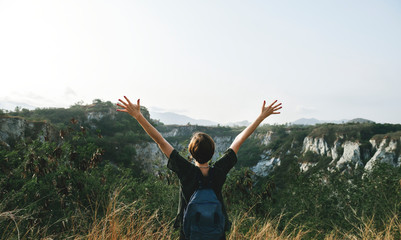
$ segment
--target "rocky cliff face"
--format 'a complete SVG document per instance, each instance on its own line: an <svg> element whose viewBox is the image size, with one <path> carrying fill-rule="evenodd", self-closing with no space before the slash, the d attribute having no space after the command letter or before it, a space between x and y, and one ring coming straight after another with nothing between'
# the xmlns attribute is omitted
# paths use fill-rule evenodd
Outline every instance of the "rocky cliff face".
<svg viewBox="0 0 401 240"><path fill-rule="evenodd" d="M305 137L292 138L291 131L287 128L279 134L271 130L257 131L251 136L255 141L258 160L254 166L249 166L258 176L266 176L281 164L281 156L288 156L293 157L294 161L299 161L300 171L305 172L317 165L316 159L306 160L309 152L329 159L328 169L341 171L360 168L369 171L378 163L387 163L397 167L401 166L401 132L396 132L381 136L373 136L368 143L361 144L357 137L347 138L345 134L337 134L334 126L335 140L328 141L324 135L320 136L310 134ZM205 127L193 125L175 126L160 126L160 133L180 152L186 157L188 157L187 145L193 133L197 131L210 132L216 144L216 151L212 160L219 158L227 149L233 141L240 129L232 129ZM0 120L0 144L9 147L20 139L39 139L43 141L47 139L56 141L58 133L51 125L43 121L28 121L22 118L2 116ZM167 163L167 159L154 142L143 142L131 146L135 149L136 154L133 158L149 171L154 172L164 169ZM86 121L91 124L96 124L96 121L110 115L114 116L115 111L103 112L87 112ZM281 146L282 140L277 152L277 139L287 138L287 145ZM276 149L273 154L272 147L275 143Z"/></svg>
<svg viewBox="0 0 401 240"><path fill-rule="evenodd" d="M270 144L272 140L273 136L273 131L268 131L265 133L256 133L252 136L255 138L260 140L260 144L266 146Z"/></svg>
<svg viewBox="0 0 401 240"><path fill-rule="evenodd" d="M273 158L267 157L266 158L266 159L260 161L253 167L250 169L258 176L265 177L269 175L274 169L276 166L280 166L281 160L280 162L280 158L276 158L272 157Z"/></svg>
<svg viewBox="0 0 401 240"><path fill-rule="evenodd" d="M195 132L205 130L201 127L190 125L186 126L166 126L161 130L161 134L170 141L174 148L181 153L185 157L189 157L189 154L187 150L187 146L192 135ZM143 163L146 169L159 170L166 166L168 159L164 156L155 143L145 143L143 144L138 144L134 146L137 155L137 159L144 160ZM268 175L274 168L276 166L280 164L280 159L271 157L271 152L267 150L260 153L260 160L258 164L252 167L252 169L257 175L264 176ZM229 147L234 140L235 137L231 135L219 135L217 136L212 134L212 137L215 142L215 153L213 156L212 161L217 160ZM274 133L270 130L265 133L260 133L254 134L250 137L258 140L260 145L264 146L268 146L272 139ZM185 140L180 141L173 139L178 137Z"/></svg>
<svg viewBox="0 0 401 240"><path fill-rule="evenodd" d="M387 163L396 166L401 166L401 157L398 150L401 146L400 143L401 139L393 139L385 138L379 144L375 139L370 139L372 156L365 153L361 153L361 144L357 141L344 141L344 137L338 137L333 146L329 146L323 137L316 138L308 136L304 140L302 150L302 154L305 154L309 151L322 156L332 157L332 160L329 167L340 170L352 168L354 169L363 168L367 171L371 170L375 163ZM367 160L365 167L362 163ZM305 171L305 166L300 167Z"/></svg>
<svg viewBox="0 0 401 240"><path fill-rule="evenodd" d="M163 136L163 137L167 138L172 137L186 137L191 136L194 132L199 131L198 129L199 127L195 125L180 126L176 126L172 125L171 126L164 129L161 132Z"/></svg>
<svg viewBox="0 0 401 240"><path fill-rule="evenodd" d="M34 139L38 139L42 141L49 140L55 140L57 135L56 131L50 125L43 121L38 122L34 121L28 121L24 119L17 117L0 117L0 144L10 147L10 145L20 140Z"/></svg>
<svg viewBox="0 0 401 240"><path fill-rule="evenodd" d="M357 141L347 140L343 135L339 135L332 145L327 142L324 137L316 137L308 136L304 138L301 152L297 153L291 149L286 150L287 154L304 155L309 151L321 156L330 158L332 160L327 167L332 170L338 170L342 171L346 170L363 168L367 171L371 170L374 164L381 162L389 163L396 167L401 165L401 157L398 150L401 146L400 143L401 139L384 139L379 143L375 140L370 140L371 146L370 154L365 152L361 148L361 144ZM250 168L259 176L266 176L273 171L275 167L281 164L280 157L273 156L269 149L269 145L274 137L274 132L268 130L266 133L260 132L252 135L251 138L257 139L264 150L259 155L260 159L256 165ZM167 158L161 153L156 144L149 143L145 146L135 146L135 148L139 159L149 159L145 162L152 162L151 166L146 167L152 169L160 169L166 166ZM177 141L172 143L175 148L187 157L190 155L186 150L188 142L193 132L200 131L196 126L172 126L161 134L165 137L184 137L186 141L179 142ZM232 136L222 136L212 136L216 144L216 152L212 159L215 160L225 152L235 138ZM300 171L305 172L318 164L312 161L306 161L299 163Z"/></svg>
<svg viewBox="0 0 401 240"><path fill-rule="evenodd" d="M380 162L390 164L398 168L401 164L401 156L399 152L400 147L401 138L399 139L384 138L379 145L375 139L370 140L372 147L375 151L373 157L369 160L365 166L365 170L369 171L370 170L372 169L375 164ZM398 149L398 154L397 152Z"/></svg>
<svg viewBox="0 0 401 240"><path fill-rule="evenodd" d="M323 156L331 156L331 152L326 141L325 142L324 138L320 138L306 137L304 140L302 149L302 153L305 153L309 151L317 154Z"/></svg>
<svg viewBox="0 0 401 240"><path fill-rule="evenodd" d="M161 133L166 139L180 137L180 139L185 139L181 141L177 141L173 139L171 143L172 143L173 147L179 151L183 151L186 149L193 134L198 131L204 131L202 127L190 125L186 126L171 126L167 129L165 131L161 131ZM234 139L234 137L229 135L212 135L211 136L215 142L215 153L212 160L216 159L224 153L229 147Z"/></svg>
<svg viewBox="0 0 401 240"><path fill-rule="evenodd" d="M361 156L359 147L359 143L357 142L346 141L346 142L341 145L343 149L343 153L339 160L335 163L335 167L340 170L346 168L351 168L353 167L356 168L364 166L361 160ZM332 160L335 161L335 159Z"/></svg>
<svg viewBox="0 0 401 240"><path fill-rule="evenodd" d="M144 143L132 145L135 150L136 154L136 161L137 161L141 164L143 168L150 172L154 172L155 173L160 170L164 168L167 164L167 159L165 155L163 154L159 148L156 143L150 142L144 142Z"/></svg>
<svg viewBox="0 0 401 240"><path fill-rule="evenodd" d="M154 172L163 169L167 164L168 159L161 151L155 143L151 142L152 143L145 143L137 144L133 146L136 152L136 157L146 169L150 170ZM170 142L174 148L178 151L185 157L189 157L189 154L187 150L187 146L191 137L194 132L200 131L198 126L190 126L173 126L165 127L161 132L164 138L169 138ZM213 156L212 160L218 159L228 148L233 140L232 136L211 136L215 142L215 153ZM175 140L178 136L181 139L186 139L181 141Z"/></svg>

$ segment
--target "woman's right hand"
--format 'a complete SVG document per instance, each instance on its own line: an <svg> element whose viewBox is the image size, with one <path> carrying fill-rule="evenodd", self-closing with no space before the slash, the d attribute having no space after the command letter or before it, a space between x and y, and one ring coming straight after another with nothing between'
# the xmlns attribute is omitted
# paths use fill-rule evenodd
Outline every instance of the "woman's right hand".
<svg viewBox="0 0 401 240"><path fill-rule="evenodd" d="M140 108L140 99L137 100L137 104L135 104L131 103L129 99L125 96L124 97L127 102L124 101L120 99L119 100L120 103L117 103L117 106L121 107L123 109L117 109L117 111L122 112L126 112L136 119L141 115Z"/></svg>
<svg viewBox="0 0 401 240"><path fill-rule="evenodd" d="M269 105L270 106L265 107L266 103L266 101L263 102L263 104L260 116L261 117L264 119L271 115L272 114L279 114L281 113L277 111L282 108L281 103L276 104L277 102L277 100L274 101L274 102Z"/></svg>

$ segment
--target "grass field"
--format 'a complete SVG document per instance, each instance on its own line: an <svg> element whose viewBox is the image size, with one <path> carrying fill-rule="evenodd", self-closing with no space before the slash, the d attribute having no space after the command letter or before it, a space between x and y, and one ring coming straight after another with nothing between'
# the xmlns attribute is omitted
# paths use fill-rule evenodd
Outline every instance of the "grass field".
<svg viewBox="0 0 401 240"><path fill-rule="evenodd" d="M167 240L178 239L178 232L173 229L172 224L172 219L162 219L157 212L149 212L139 207L135 202L131 204L127 205L119 203L116 199L111 199L106 213L102 218L98 218L95 213L91 220L86 218L78 212L77 215L70 219L74 227L70 231L57 234L47 234L46 227L40 229L33 227L24 232L20 231L19 225L25 221L29 221L29 217L16 217L19 211L9 212L4 212L0 214L0 222L10 222L0 235L1 239L83 239L93 240L108 239L142 239ZM232 240L246 239L253 240L279 240L322 239L326 240L343 239L350 240L363 239L386 240L394 240L401 239L401 222L397 214L387 220L385 230L380 230L376 229L373 223L373 219L361 219L360 224L354 226L353 231L345 232L340 229L327 233L313 234L303 226L293 226L291 222L287 223L285 227L280 227L280 218L272 219L260 219L247 215L249 214L245 212L232 218L233 225L230 231L227 235L227 239Z"/></svg>

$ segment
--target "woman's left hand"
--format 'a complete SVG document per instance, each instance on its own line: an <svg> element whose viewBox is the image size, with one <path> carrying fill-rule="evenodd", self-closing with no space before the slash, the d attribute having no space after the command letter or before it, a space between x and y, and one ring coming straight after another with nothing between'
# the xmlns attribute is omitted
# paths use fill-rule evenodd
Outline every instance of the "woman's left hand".
<svg viewBox="0 0 401 240"><path fill-rule="evenodd" d="M124 100L119 99L120 103L117 103L117 106L121 107L123 109L117 109L117 111L122 112L126 112L136 119L141 115L140 108L140 99L137 100L137 104L135 104L131 103L129 99L125 96L124 97L127 102L123 101Z"/></svg>

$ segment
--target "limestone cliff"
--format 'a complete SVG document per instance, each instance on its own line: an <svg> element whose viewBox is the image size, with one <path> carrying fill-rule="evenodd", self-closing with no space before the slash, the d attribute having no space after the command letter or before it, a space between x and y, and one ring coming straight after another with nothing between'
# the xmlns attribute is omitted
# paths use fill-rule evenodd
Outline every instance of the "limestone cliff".
<svg viewBox="0 0 401 240"><path fill-rule="evenodd" d="M191 137L194 132L201 131L209 133L215 142L215 153L213 156L212 161L214 161L220 157L230 146L239 130L233 133L234 132L229 131L225 133L215 133L213 128L207 128L200 126L193 125L181 126L170 125L159 127L159 130L163 136L172 144L175 149L181 153L184 157L188 158L189 154L187 150L187 146ZM138 159L145 168L154 171L162 170L167 164L167 159L158 148L155 143L141 143L134 146L136 153L136 159ZM275 166L280 165L280 159L271 156L271 152L267 149L259 153L259 163L252 167L252 170L258 175L265 176L273 170ZM259 132L254 134L249 138L257 139L260 145L267 147L272 140L274 134L271 130L266 132Z"/></svg>
<svg viewBox="0 0 401 240"><path fill-rule="evenodd" d="M56 130L49 124L44 121L28 121L22 118L16 117L0 116L0 143L8 147L13 144L17 141L21 140L38 139L42 141L49 140L55 140L57 135Z"/></svg>
<svg viewBox="0 0 401 240"><path fill-rule="evenodd" d="M330 144L323 135L319 137L307 135L304 139L302 145L301 152L297 152L293 141L288 149L282 149L282 154L291 154L296 157L311 152L320 156L330 158L331 162L327 167L330 169L345 170L363 168L367 171L371 170L375 163L384 162L397 166L401 166L401 158L399 153L400 143L400 138L396 139L383 138L380 142L374 139L370 139L371 149L364 152L359 141L354 139L347 139L344 134L337 134L334 143ZM185 157L189 157L187 150L188 143L193 133L197 131L209 132L216 144L216 151L212 160L215 160L222 155L232 142L239 131L235 132L230 131L226 132L215 132L215 128L211 127L205 127L194 125L179 126L169 125L159 129L163 136L171 142L174 148L181 152ZM271 130L255 132L250 138L258 140L257 144L262 147L259 156L259 160L256 165L250 167L258 176L266 176L274 170L276 166L281 166L280 154L271 154L270 145L275 139L275 133ZM134 159L140 163L144 168L152 172L156 172L165 168L167 163L167 159L154 142L144 142L131 146L135 149L136 155ZM299 165L301 171L305 172L317 165L316 162L301 161ZM104 117L107 113L102 114L88 114L88 121ZM16 135L22 135L21 130L10 130ZM15 125L22 124L20 119L20 122L16 121ZM20 125L20 129L24 127Z"/></svg>
<svg viewBox="0 0 401 240"><path fill-rule="evenodd" d="M375 139L370 140L372 147L375 151L373 157L369 160L365 166L365 170L369 171L370 170L371 170L376 163L386 163L398 167L401 165L401 156L399 152L400 147L401 149L400 141L401 143L401 138L397 139L387 138L385 138L380 141L379 145Z"/></svg>
<svg viewBox="0 0 401 240"><path fill-rule="evenodd" d="M343 152L342 156L340 158L336 163L336 168L339 169L349 168L352 167L357 168L363 165L361 161L361 156L358 142L346 141L346 142L342 144ZM332 160L335 161L335 160L336 159Z"/></svg>
<svg viewBox="0 0 401 240"><path fill-rule="evenodd" d="M331 157L332 159L330 166L339 170L347 168L352 168L354 169L362 167L369 172L376 163L387 163L396 166L401 166L401 157L399 151L401 138L395 139L389 138L387 137L383 139L379 143L374 139L369 140L372 156L366 153L361 153L361 145L358 140L350 141L352 140L344 140L343 136L337 138L333 145L329 146L324 137L311 137L309 136L304 139L302 150L302 154L305 154L310 151L321 156ZM305 166L302 166L302 167L305 172ZM363 162L367 162L364 167Z"/></svg>
<svg viewBox="0 0 401 240"><path fill-rule="evenodd" d="M334 171L341 171L357 169L371 170L376 163L387 163L399 168L401 164L400 150L401 146L401 125L353 124L332 125L334 124L310 127L290 126L265 126L257 129L241 150L242 155L240 160L243 166L250 167L258 176L266 176L276 169L285 160L297 163L301 172L306 172L318 166ZM131 128L130 133L122 132L126 129L121 126L116 134L112 125L116 122L121 123L116 120L119 116L109 103L105 108L100 108L96 105L85 107L79 120L82 125L88 126L95 131L100 126L112 129L109 133L110 137L115 137L117 146L119 137L131 139L127 146L135 152L128 161L136 161L145 169L151 172L156 172L160 170L165 170L167 159L155 143L146 138L145 134L139 125ZM241 132L243 128L216 127L192 125L179 126L159 124L158 129L161 133L184 157L188 157L187 145L193 133L198 131L205 132L212 136L216 144L216 150L212 160L219 158L234 140L237 134ZM29 121L19 117L1 116L0 121L0 144L9 148L19 140L39 139L43 141L47 139L56 141L59 132L45 121ZM320 163L324 162L324 166Z"/></svg>
<svg viewBox="0 0 401 240"><path fill-rule="evenodd" d="M132 145L135 150L136 154L135 158L142 166L142 167L150 172L155 172L159 171L164 168L167 164L167 159L165 156L158 147L156 143L150 142L144 142L144 143Z"/></svg>
<svg viewBox="0 0 401 240"><path fill-rule="evenodd" d="M188 158L189 154L187 150L187 146L191 137L194 132L200 131L204 131L203 127L195 126L197 125L179 126L172 125L170 126L164 126L160 129L159 129L164 138L168 139L168 140L176 150L180 152L184 157ZM163 169L167 164L168 159L166 157L161 151L156 144L152 142L136 144L134 144L136 155L136 159L140 161L145 168L154 172ZM219 135L221 136L212 135L212 137L215 142L215 153L213 156L212 160L215 160L221 156L229 147L233 140L233 137L230 135Z"/></svg>
<svg viewBox="0 0 401 240"><path fill-rule="evenodd" d="M331 156L331 153L330 148L329 148L327 143L323 137L318 138L310 137L309 136L305 138L303 143L302 152L305 153L309 151L317 154L323 156Z"/></svg>

